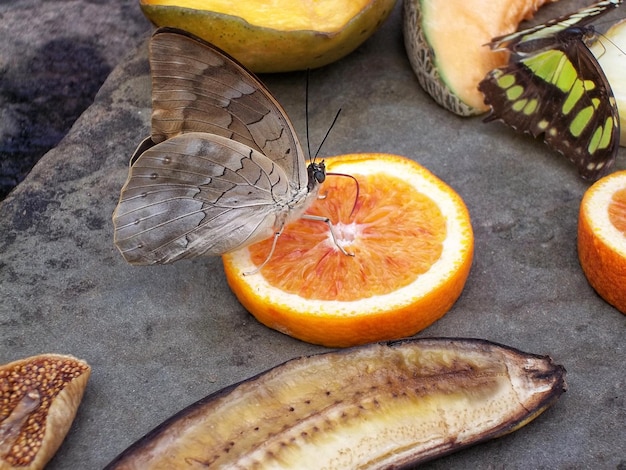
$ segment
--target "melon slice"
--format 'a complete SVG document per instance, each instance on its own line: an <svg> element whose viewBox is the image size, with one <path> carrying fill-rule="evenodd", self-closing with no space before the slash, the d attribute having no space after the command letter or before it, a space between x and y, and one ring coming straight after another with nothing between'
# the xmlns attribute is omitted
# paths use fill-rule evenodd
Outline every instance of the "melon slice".
<svg viewBox="0 0 626 470"><path fill-rule="evenodd" d="M336 61L353 51L378 29L393 9L396 0L294 0L240 0L235 2L222 0L140 0L140 6L144 14L157 26L178 28L191 33L217 46L234 57L250 70L257 73L286 72L320 67Z"/></svg>
<svg viewBox="0 0 626 470"><path fill-rule="evenodd" d="M480 114L490 109L483 101L483 96L477 88L478 84L490 70L505 65L509 55L503 51L494 52L486 45L494 37L515 32L522 20L531 18L541 5L554 0L490 0L487 7L485 0L405 0L403 29L405 45L410 62L421 86L443 107L459 115L466 116Z"/></svg>
<svg viewBox="0 0 626 470"><path fill-rule="evenodd" d="M620 119L620 146L626 146L626 74L624 73L626 61L626 19L615 24L603 35L598 35L598 41L591 47L591 51L596 57L605 74L610 85L617 103Z"/></svg>

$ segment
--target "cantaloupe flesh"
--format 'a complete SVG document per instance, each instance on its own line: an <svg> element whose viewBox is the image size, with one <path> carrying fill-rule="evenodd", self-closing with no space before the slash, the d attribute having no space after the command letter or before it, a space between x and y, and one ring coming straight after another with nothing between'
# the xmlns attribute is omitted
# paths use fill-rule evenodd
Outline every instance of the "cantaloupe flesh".
<svg viewBox="0 0 626 470"><path fill-rule="evenodd" d="M598 40L591 48L606 76L615 97L620 117L620 146L626 146L626 38L626 20L622 20L614 25L603 35L598 35Z"/></svg>
<svg viewBox="0 0 626 470"><path fill-rule="evenodd" d="M371 2L371 0L317 0L313 1L307 0L214 0L141 0L141 4L146 5L173 6L225 14L242 18L252 25L283 31L295 31L304 30L328 33L339 31L353 18Z"/></svg>
<svg viewBox="0 0 626 470"><path fill-rule="evenodd" d="M436 65L442 79L456 96L469 106L485 111L489 109L484 103L482 94L476 87L490 70L505 65L509 55L505 52L494 52L486 45L494 37L515 32L521 20L530 19L542 4L557 0L465 0L421 0L423 19L422 25L427 39L435 54Z"/></svg>

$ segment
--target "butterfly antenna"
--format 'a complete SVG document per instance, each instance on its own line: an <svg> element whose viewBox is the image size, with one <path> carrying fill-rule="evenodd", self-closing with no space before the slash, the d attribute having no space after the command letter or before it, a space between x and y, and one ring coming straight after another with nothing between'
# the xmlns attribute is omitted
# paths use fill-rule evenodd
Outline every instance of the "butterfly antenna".
<svg viewBox="0 0 626 470"><path fill-rule="evenodd" d="M597 32L598 39L598 43L602 46L603 51L602 53L598 58L602 56L606 51L606 47L603 43L602 40L604 40L611 44L614 47L623 55L625 56L626 52L607 36L603 33ZM602 39L601 41L600 38Z"/></svg>
<svg viewBox="0 0 626 470"><path fill-rule="evenodd" d="M335 124L341 112L341 107L336 114L322 141L319 146L313 158L313 162L316 159L321 150L321 149Z"/></svg>
<svg viewBox="0 0 626 470"><path fill-rule="evenodd" d="M307 150L309 159L311 159L311 154L309 134L309 83L310 69L307 69L306 77L305 96L305 126L306 132Z"/></svg>
<svg viewBox="0 0 626 470"><path fill-rule="evenodd" d="M309 128L308 111L309 69L307 69L306 89L305 104L305 109L306 119L305 117L306 128L307 150L310 158L311 153L310 149ZM328 175L342 176L351 178L355 182L356 188L356 194L354 203L350 215L351 218L356 209L359 198L360 188L358 180L352 175L340 173L328 173ZM319 154L332 129L336 123L342 110L340 107L320 144L312 160L315 161Z"/></svg>
<svg viewBox="0 0 626 470"><path fill-rule="evenodd" d="M353 206L350 215L351 218L356 209L359 198L360 190L359 181L353 176L348 174L340 173L330 172L326 175L342 176L351 178L355 182L356 188L356 194ZM337 112L333 120L317 150L313 159L313 162L317 158L321 150L321 149L330 133L332 129L336 123L342 110L341 107Z"/></svg>

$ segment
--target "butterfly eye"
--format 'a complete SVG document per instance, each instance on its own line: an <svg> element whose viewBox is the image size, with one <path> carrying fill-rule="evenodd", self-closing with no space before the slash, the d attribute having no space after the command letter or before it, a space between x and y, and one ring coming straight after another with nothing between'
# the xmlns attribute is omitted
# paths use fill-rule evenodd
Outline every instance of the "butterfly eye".
<svg viewBox="0 0 626 470"><path fill-rule="evenodd" d="M317 182L321 184L322 183L325 181L326 176L325 169L321 168L323 169L316 168L314 172L314 177Z"/></svg>
<svg viewBox="0 0 626 470"><path fill-rule="evenodd" d="M309 164L307 168L308 180L308 192L312 191L317 185L325 181L326 173L325 166L323 162L319 163L314 162Z"/></svg>

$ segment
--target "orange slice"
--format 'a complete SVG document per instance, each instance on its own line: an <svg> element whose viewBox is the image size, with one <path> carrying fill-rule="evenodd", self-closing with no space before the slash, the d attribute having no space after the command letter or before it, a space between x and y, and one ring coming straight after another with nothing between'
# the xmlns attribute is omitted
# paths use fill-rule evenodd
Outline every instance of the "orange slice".
<svg viewBox="0 0 626 470"><path fill-rule="evenodd" d="M449 310L461 293L470 270L473 253L473 236L468 211L458 194L426 169L409 159L388 154L355 154L326 159L327 171L352 175L358 180L359 194L357 199L357 184L350 178L329 174L321 189L321 196L306 213L329 217L334 226L338 241L352 256L343 255L331 237L328 225L323 222L301 219L288 225L280 237L270 261L256 274L249 274L267 258L273 243L270 239L222 256L229 285L243 306L265 325L302 340L331 347L343 347L409 336L432 324Z"/></svg>
<svg viewBox="0 0 626 470"><path fill-rule="evenodd" d="M590 284L602 298L615 307L622 313L626 314L626 171L619 171L603 178L598 181L587 190L582 200L580 208L578 231L578 253L582 268Z"/></svg>

